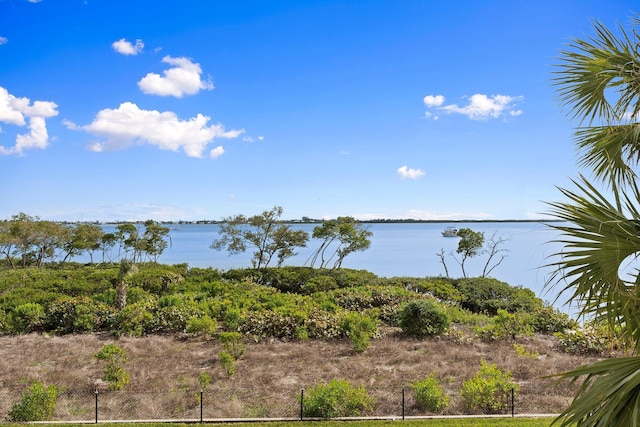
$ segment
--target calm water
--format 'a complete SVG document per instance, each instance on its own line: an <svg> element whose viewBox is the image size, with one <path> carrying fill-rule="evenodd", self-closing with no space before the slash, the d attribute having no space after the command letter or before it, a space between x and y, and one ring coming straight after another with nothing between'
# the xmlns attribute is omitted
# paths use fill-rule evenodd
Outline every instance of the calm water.
<svg viewBox="0 0 640 427"><path fill-rule="evenodd" d="M444 249L446 262L451 277L461 277L462 273L459 265L449 253L455 253L459 239L442 237L441 232L446 226L467 227L484 234L487 239L493 236L508 240L500 247L507 250L505 260L491 272L490 276L513 285L518 285L532 289L540 298L551 302L557 297L554 290L546 291L544 287L552 269L544 267L550 255L562 249L559 244L549 242L557 237L557 232L540 223L501 222L497 223L451 223L366 224L373 233L371 247L366 251L349 255L344 260L343 267L368 270L382 277L407 276L417 277L434 276L444 276L445 272L437 253ZM208 247L218 236L218 226L209 224L171 225L171 244L159 258L159 262L167 264L186 263L193 267L209 267L223 269L251 267L251 252L230 256L224 251L216 251ZM298 255L286 261L286 265L303 266L320 242L311 238L307 248L301 248ZM487 256L480 256L468 261L465 265L468 276L480 276ZM315 224L297 224L294 228L312 232ZM106 232L114 231L115 226L104 226ZM556 302L556 306L560 308L561 302Z"/></svg>

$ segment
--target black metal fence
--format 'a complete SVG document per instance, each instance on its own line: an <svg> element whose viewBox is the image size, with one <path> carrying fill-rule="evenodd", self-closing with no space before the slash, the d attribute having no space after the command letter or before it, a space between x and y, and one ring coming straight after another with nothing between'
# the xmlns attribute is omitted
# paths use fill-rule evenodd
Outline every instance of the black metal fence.
<svg viewBox="0 0 640 427"><path fill-rule="evenodd" d="M291 388L285 392L278 390L278 395L256 401L255 390L247 390L245 395L241 392L224 393L224 390L210 391L197 391L181 388L167 391L63 391L59 393L53 420L68 422L151 421L172 421L265 420L269 419L294 420L305 419L305 389ZM411 390L404 387L399 390L376 390L372 394L377 402L384 403L362 413L362 416L390 419L401 419L434 415L418 404ZM14 403L19 401L23 390L9 391L0 391L0 417L5 421ZM512 390L503 396L504 404L500 416L515 416L518 411L517 394ZM445 410L445 414L456 415Z"/></svg>

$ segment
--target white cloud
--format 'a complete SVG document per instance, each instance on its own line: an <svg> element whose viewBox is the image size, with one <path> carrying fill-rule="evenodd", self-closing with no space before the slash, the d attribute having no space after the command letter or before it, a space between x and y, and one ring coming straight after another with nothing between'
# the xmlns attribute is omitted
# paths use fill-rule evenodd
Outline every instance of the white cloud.
<svg viewBox="0 0 640 427"><path fill-rule="evenodd" d="M45 119L51 117L58 115L57 104L49 101L34 101L32 104L29 98L18 98L11 94L4 88L0 86L0 123L6 123L22 127L27 127L28 133L16 135L16 142L14 146L10 148L0 146L0 154L8 155L11 154L23 155L25 150L36 148L46 148L49 142L49 139Z"/></svg>
<svg viewBox="0 0 640 427"><path fill-rule="evenodd" d="M444 102L445 98L443 95L428 95L423 98L424 104L428 107L437 107L441 106Z"/></svg>
<svg viewBox="0 0 640 427"><path fill-rule="evenodd" d="M0 45L2 45L8 43L8 38L1 36L0 37Z"/></svg>
<svg viewBox="0 0 640 427"><path fill-rule="evenodd" d="M222 155L223 153L224 155L224 150L222 146L219 146L211 150L210 154L210 158L215 159L216 159Z"/></svg>
<svg viewBox="0 0 640 427"><path fill-rule="evenodd" d="M127 148L132 145L147 144L166 150L177 151L181 148L188 157L201 157L207 145L217 138L235 138L242 134L245 130L234 130L226 131L221 124L207 125L211 118L200 114L187 120L180 120L174 112L161 112L154 110L142 110L135 103L125 102L116 109L104 109L99 112L91 124L82 127L82 129L101 139L88 148L94 151L102 151Z"/></svg>
<svg viewBox="0 0 640 427"><path fill-rule="evenodd" d="M144 47L144 43L140 39L136 39L135 45L128 41L123 38L119 40L112 43L112 48L117 52L124 55L137 55L142 52Z"/></svg>
<svg viewBox="0 0 640 427"><path fill-rule="evenodd" d="M405 165L397 169L397 173L401 176L402 179L410 179L415 180L425 175L424 171L420 169L416 169L408 168L409 167Z"/></svg>
<svg viewBox="0 0 640 427"><path fill-rule="evenodd" d="M144 93L162 96L174 96L180 98L185 95L192 95L197 93L201 90L212 90L214 87L213 82L201 80L202 69L199 64L193 62L187 58L183 57L174 58L170 56L165 56L161 61L175 67L163 71L163 76L155 73L149 73L138 82L138 86Z"/></svg>
<svg viewBox="0 0 640 427"><path fill-rule="evenodd" d="M470 120L485 120L503 117L507 114L511 116L520 116L524 111L515 108L516 103L521 101L525 98L521 96L493 95L491 97L484 94L474 94L468 100L468 104L461 106L456 104L442 105L445 99L441 95L433 96L429 95L424 98L425 106L441 111L452 114L459 114L467 116ZM438 116L427 110L424 116L437 120Z"/></svg>

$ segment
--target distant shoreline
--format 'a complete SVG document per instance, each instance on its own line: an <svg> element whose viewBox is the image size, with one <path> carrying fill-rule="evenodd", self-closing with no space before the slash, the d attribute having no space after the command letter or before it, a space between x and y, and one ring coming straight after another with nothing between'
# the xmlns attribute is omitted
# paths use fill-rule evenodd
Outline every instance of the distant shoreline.
<svg viewBox="0 0 640 427"><path fill-rule="evenodd" d="M417 224L424 223L444 224L475 223L548 223L567 222L563 220L553 219L492 219L481 220L475 219L449 220L430 220L408 219L377 219L373 220L358 220L358 222L365 224L383 224L387 223L392 224L413 223ZM103 225L113 225L130 223L131 224L144 224L146 221L126 221L52 221L64 224L76 224L81 223ZM218 224L225 221L219 220L201 220L189 221L179 220L177 221L158 221L159 224L172 225ZM314 219L297 220L290 219L280 221L286 224L321 224L328 220Z"/></svg>

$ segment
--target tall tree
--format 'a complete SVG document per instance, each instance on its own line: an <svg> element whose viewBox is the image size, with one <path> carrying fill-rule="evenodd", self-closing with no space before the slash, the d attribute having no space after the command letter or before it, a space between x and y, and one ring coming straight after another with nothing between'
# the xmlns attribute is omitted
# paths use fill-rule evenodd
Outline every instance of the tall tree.
<svg viewBox="0 0 640 427"><path fill-rule="evenodd" d="M336 259L333 265L334 268L340 268L345 257L352 253L365 250L369 248L371 243L370 238L373 233L352 217L348 216L325 221L320 226L316 226L313 230L313 238L322 240L320 246L309 258L310 266L314 267L316 262L320 261L320 268L326 267L335 256ZM333 249L327 254L329 248Z"/></svg>
<svg viewBox="0 0 640 427"><path fill-rule="evenodd" d="M142 251L155 263L157 263L158 258L168 246L167 238L169 234L169 228L161 225L157 222L150 219L145 222L145 229L142 238Z"/></svg>
<svg viewBox="0 0 640 427"><path fill-rule="evenodd" d="M267 268L274 256L278 257L278 267L288 258L296 255L295 248L306 246L309 236L304 230L293 230L280 219L283 211L282 207L276 206L270 210L247 218L243 215L237 215L223 219L219 225L219 232L220 238L214 240L210 247L216 250L227 250L231 255L244 252L249 248L254 248L252 264L255 269Z"/></svg>
<svg viewBox="0 0 640 427"><path fill-rule="evenodd" d="M101 240L104 234L103 229L97 224L79 223L70 229L70 234L68 239L66 239L63 246L66 254L62 262L64 262L73 257L81 254L85 252L89 253L91 263L93 263L93 253L101 247Z"/></svg>
<svg viewBox="0 0 640 427"><path fill-rule="evenodd" d="M640 249L640 193L636 171L640 154L640 65L638 49L640 38L635 30L628 32L620 25L618 38L600 22L594 22L595 36L585 39L575 39L561 53L555 79L560 102L579 123L575 136L582 166L593 170L595 181L601 181L605 189L583 177L573 182L577 190L559 189L568 201L550 203L552 215L567 222L550 224L563 234L559 240L565 247L556 255L555 272L548 284L562 283L561 294L568 295L569 302L577 305L580 316L600 322L617 331L636 353L640 348L640 276L636 269L628 278L619 276L619 268L627 257L635 257ZM640 425L640 355L616 359L608 359L564 373L560 376L581 384L572 403L555 421L564 426L623 426ZM640 23L637 18L632 21L634 26Z"/></svg>
<svg viewBox="0 0 640 427"><path fill-rule="evenodd" d="M478 256L482 251L485 240L484 233L474 231L469 228L463 228L458 231L458 235L460 238L456 252L462 257L458 261L461 267L463 277L467 277L465 266L466 261L470 258Z"/></svg>

